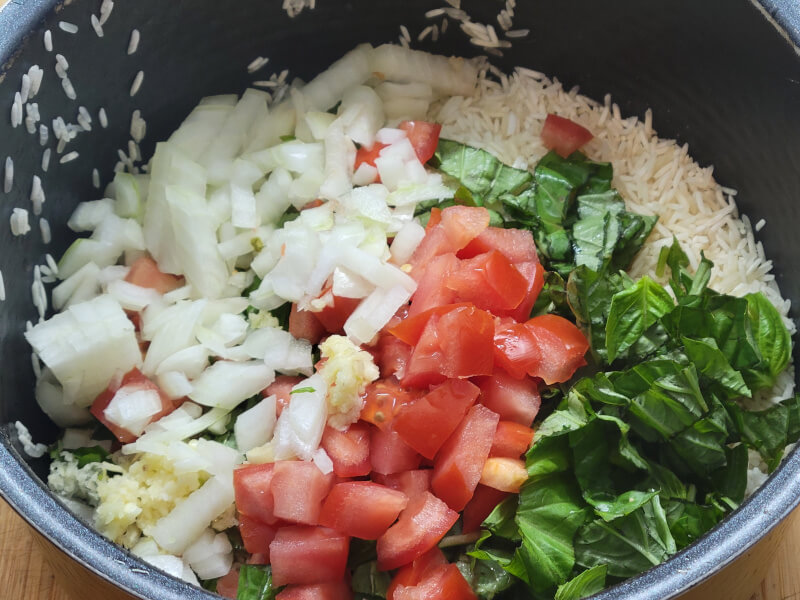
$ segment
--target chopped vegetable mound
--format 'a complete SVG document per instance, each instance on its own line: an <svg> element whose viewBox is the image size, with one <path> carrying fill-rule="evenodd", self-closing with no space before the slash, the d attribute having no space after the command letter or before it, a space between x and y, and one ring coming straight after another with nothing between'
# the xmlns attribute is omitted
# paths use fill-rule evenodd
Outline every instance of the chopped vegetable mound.
<svg viewBox="0 0 800 600"><path fill-rule="evenodd" d="M113 466L106 463L92 462L81 467L77 458L72 452L62 451L57 458L51 462L48 480L48 487L57 494L70 498L85 501L95 507L100 501L98 490L99 484L106 476L105 472L106 467Z"/></svg>
<svg viewBox="0 0 800 600"><path fill-rule="evenodd" d="M342 431L349 425L357 421L364 402L362 396L367 385L379 378L379 370L369 352L361 350L345 336L333 335L319 345L321 356L326 360L318 371L329 386L327 398L329 416L327 424Z"/></svg>

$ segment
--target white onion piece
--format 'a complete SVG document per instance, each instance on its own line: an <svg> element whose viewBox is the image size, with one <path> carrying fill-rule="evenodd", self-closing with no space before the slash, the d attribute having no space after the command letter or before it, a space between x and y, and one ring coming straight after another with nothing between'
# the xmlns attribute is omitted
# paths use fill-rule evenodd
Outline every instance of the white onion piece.
<svg viewBox="0 0 800 600"><path fill-rule="evenodd" d="M317 76L302 89L307 108L322 111L326 111L334 106L337 102L341 100L346 91L365 82L372 75L373 69L372 55L373 49L369 44L361 44L346 54Z"/></svg>
<svg viewBox="0 0 800 600"><path fill-rule="evenodd" d="M192 385L185 374L179 371L166 371L157 375L157 384L166 395L172 400L182 398L189 395L193 389Z"/></svg>
<svg viewBox="0 0 800 600"><path fill-rule="evenodd" d="M193 585L199 586L199 583L191 568L179 557L171 555L149 555L141 557L144 561L176 578L181 579Z"/></svg>
<svg viewBox="0 0 800 600"><path fill-rule="evenodd" d="M277 403L276 396L272 395L264 399L254 406L239 415L234 425L234 430L237 446L241 452L247 452L268 442L272 437L277 418L276 407Z"/></svg>
<svg viewBox="0 0 800 600"><path fill-rule="evenodd" d="M333 463L331 459L327 453L323 448L319 447L314 454L312 460L323 474L330 474L333 470Z"/></svg>
<svg viewBox="0 0 800 600"><path fill-rule="evenodd" d="M72 231L77 232L93 231L108 215L114 214L114 201L108 198L104 198L99 200L80 202L76 207L69 219L67 225Z"/></svg>
<svg viewBox="0 0 800 600"><path fill-rule="evenodd" d="M291 204L289 197L289 190L292 183L292 177L288 170L280 167L273 170L270 174L268 178L262 185L256 195L256 207L262 222L263 223L276 223L282 216Z"/></svg>
<svg viewBox="0 0 800 600"><path fill-rule="evenodd" d="M443 183L441 175L428 173L424 182L415 184L413 183L402 183L393 191L389 195L386 201L390 206L405 206L431 200L436 200L440 201L454 197L454 191Z"/></svg>
<svg viewBox="0 0 800 600"><path fill-rule="evenodd" d="M319 446L327 418L327 405L326 401L327 385L320 374L315 374L293 386L290 405L282 411L275 428L275 458L279 460L296 457L310 461Z"/></svg>
<svg viewBox="0 0 800 600"><path fill-rule="evenodd" d="M308 341L295 339L289 332L278 328L266 327L251 332L243 343L242 348L250 357L263 360L268 367L284 373L295 373L310 374L313 366L312 348Z"/></svg>
<svg viewBox="0 0 800 600"><path fill-rule="evenodd" d="M197 403L208 406L222 408L230 410L243 401L266 388L274 379L274 371L261 361L251 361L244 363L236 363L228 361L218 361L206 369L193 383L194 388L189 397Z"/></svg>
<svg viewBox="0 0 800 600"><path fill-rule="evenodd" d="M327 112L313 111L305 112L304 119L311 135L315 141L323 141L328 128L336 120L336 115Z"/></svg>
<svg viewBox="0 0 800 600"><path fill-rule="evenodd" d="M341 265L355 272L378 288L388 289L400 285L411 294L416 288L416 282L409 276L394 265L384 263L376 257L359 249L351 248L345 248L342 252Z"/></svg>
<svg viewBox="0 0 800 600"><path fill-rule="evenodd" d="M56 310L61 310L69 305L88 300L97 295L100 289L99 282L99 278L101 271L97 265L93 262L89 262L77 271L65 279L58 285L52 289L51 295L53 306Z"/></svg>
<svg viewBox="0 0 800 600"><path fill-rule="evenodd" d="M353 184L357 186L363 186L371 184L377 181L378 176L378 172L377 168L363 161L356 169L353 175Z"/></svg>
<svg viewBox="0 0 800 600"><path fill-rule="evenodd" d="M121 250L112 243L89 238L78 238L70 245L58 262L58 275L59 279L65 279L78 271L91 261L101 268L115 264L121 255Z"/></svg>
<svg viewBox="0 0 800 600"><path fill-rule="evenodd" d="M352 140L362 146L371 147L375 141L375 135L385 121L382 101L372 88L365 86L356 86L346 91L342 98L338 113L344 124L344 132Z"/></svg>
<svg viewBox="0 0 800 600"><path fill-rule="evenodd" d="M208 366L208 351L202 345L198 344L183 349L173 354L166 358L161 362L156 370L157 375L171 371L178 371L184 373L188 378L193 379L199 376L202 371Z"/></svg>
<svg viewBox="0 0 800 600"><path fill-rule="evenodd" d="M125 219L121 218L115 214L109 214L104 217L95 230L91 239L109 243L120 252L134 250L145 251L145 244L143 231L138 222L133 219Z"/></svg>
<svg viewBox="0 0 800 600"><path fill-rule="evenodd" d="M195 341L194 331L198 324L208 301L204 300L196 301L182 301L164 310L151 320L149 316L150 306L142 314L142 338L151 340L144 362L143 369L144 374L149 376L155 373L158 367L163 360L179 351L194 345Z"/></svg>
<svg viewBox="0 0 800 600"><path fill-rule="evenodd" d="M405 130L393 128L381 128L376 134L376 141L382 144L391 145L407 138L407 134Z"/></svg>
<svg viewBox="0 0 800 600"><path fill-rule="evenodd" d="M36 384L35 391L36 401L45 414L60 427L65 427L84 424L91 420L92 416L87 409L65 401L61 386L56 382L50 370L45 369Z"/></svg>
<svg viewBox="0 0 800 600"><path fill-rule="evenodd" d="M194 160L198 159L209 145L218 137L221 128L238 100L235 95L224 95L211 97L201 100L179 127L169 138L169 142L179 148Z"/></svg>
<svg viewBox="0 0 800 600"><path fill-rule="evenodd" d="M388 322L401 306L409 300L411 293L408 289L402 286L396 286L388 289L378 288L359 305L345 322L344 329L348 337L356 344L368 344Z"/></svg>
<svg viewBox="0 0 800 600"><path fill-rule="evenodd" d="M373 184L371 185L354 188L350 193L340 198L340 203L347 213L352 216L358 216L365 217L379 223L387 225L392 222L392 214L386 203L389 193L387 187L381 184Z"/></svg>
<svg viewBox="0 0 800 600"><path fill-rule="evenodd" d="M390 248L392 256L392 260L395 264L400 265L407 263L422 240L425 236L425 228L421 226L418 222L412 220L405 224L396 234Z"/></svg>
<svg viewBox="0 0 800 600"><path fill-rule="evenodd" d="M324 146L321 142L307 143L297 140L293 140L278 144L267 149L244 156L243 158L257 165L265 175L280 166L293 173L301 174L310 169L320 171L324 170L325 158Z"/></svg>
<svg viewBox="0 0 800 600"><path fill-rule="evenodd" d="M333 271L332 282L332 291L335 296L349 298L363 298L370 294L375 287L369 284L366 280L349 269L342 267L338 267Z"/></svg>
<svg viewBox="0 0 800 600"><path fill-rule="evenodd" d="M241 342L245 339L248 328L248 322L241 314L227 313L222 313L210 329L218 334L223 340L226 346L230 347Z"/></svg>
<svg viewBox="0 0 800 600"><path fill-rule="evenodd" d="M223 576L229 571L232 563L232 547L225 533L218 533L209 528L183 553L183 558L197 574L202 579L211 579Z"/></svg>
<svg viewBox="0 0 800 600"><path fill-rule="evenodd" d="M291 103L285 102L267 112L269 113L256 124L248 134L248 140L244 150L249 153L261 150L277 144L282 136L291 134L294 130L297 116Z"/></svg>
<svg viewBox="0 0 800 600"><path fill-rule="evenodd" d="M151 447L162 445L173 440L181 440L195 435L204 431L227 415L230 410L219 408L215 408L194 419L186 419L185 415L172 419L180 409L151 424L145 429L145 433L135 442L122 447L123 454L133 454L146 451ZM184 403L182 407L191 403Z"/></svg>
<svg viewBox="0 0 800 600"><path fill-rule="evenodd" d="M130 389L126 385L117 391L103 412L106 419L112 423L136 435L140 435L153 416L163 408L159 392L152 389Z"/></svg>
<svg viewBox="0 0 800 600"><path fill-rule="evenodd" d="M157 522L151 531L146 532L163 548L177 554L181 553L209 526L211 522L226 510L234 500L234 492L232 483L215 476L209 479L205 484L182 501L168 514Z"/></svg>
<svg viewBox="0 0 800 600"><path fill-rule="evenodd" d="M124 309L138 312L159 299L161 295L155 289L141 287L123 280L116 280L108 284L107 288L107 292L118 301Z"/></svg>
<svg viewBox="0 0 800 600"><path fill-rule="evenodd" d="M356 150L352 141L345 133L345 125L341 116L327 130L324 143L325 151L325 163L324 170L325 178L319 189L319 195L323 198L333 200L337 199L352 190L352 179Z"/></svg>

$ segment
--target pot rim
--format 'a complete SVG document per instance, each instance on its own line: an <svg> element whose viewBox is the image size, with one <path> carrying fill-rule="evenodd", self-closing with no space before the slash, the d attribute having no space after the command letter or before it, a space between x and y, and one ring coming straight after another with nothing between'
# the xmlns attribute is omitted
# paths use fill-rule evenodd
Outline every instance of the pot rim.
<svg viewBox="0 0 800 600"><path fill-rule="evenodd" d="M51 543L88 570L137 598L167 600L212 600L218 596L172 577L146 563L102 536L67 510L37 477L14 446L7 427L0 429L0 496L26 521ZM662 564L593 596L594 600L610 600L622 597L639 600L661 600L674 597L701 583L731 564L775 528L800 502L800 497L794 488L800 480L800 445L798 445L755 493L706 535ZM0 78L26 40L40 23L62 4L59 0L26 0L23 4L10 0L0 12ZM790 0L751 0L775 24L800 55L800 5Z"/></svg>

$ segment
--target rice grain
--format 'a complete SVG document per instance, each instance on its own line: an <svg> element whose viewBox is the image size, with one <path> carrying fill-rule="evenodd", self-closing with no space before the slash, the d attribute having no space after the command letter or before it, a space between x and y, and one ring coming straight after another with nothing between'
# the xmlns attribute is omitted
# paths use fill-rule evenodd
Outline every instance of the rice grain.
<svg viewBox="0 0 800 600"><path fill-rule="evenodd" d="M70 162L78 158L80 154L76 151L72 151L61 157L60 161L60 164L65 164Z"/></svg>
<svg viewBox="0 0 800 600"><path fill-rule="evenodd" d="M100 177L99 172L97 168L94 168L92 172L92 182L93 186L96 190L100 188Z"/></svg>
<svg viewBox="0 0 800 600"><path fill-rule="evenodd" d="M133 81L132 85L130 89L130 96L133 97L137 94L143 82L144 78L144 71L140 70L136 75Z"/></svg>
<svg viewBox="0 0 800 600"><path fill-rule="evenodd" d="M19 236L27 234L30 230L30 227L28 217L28 211L20 208L14 208L10 217L10 223L11 231L14 236Z"/></svg>
<svg viewBox="0 0 800 600"><path fill-rule="evenodd" d="M90 18L90 22L92 27L96 33L97 37L102 38L104 37L104 32L102 26L99 21L96 15L92 14Z"/></svg>
<svg viewBox="0 0 800 600"><path fill-rule="evenodd" d="M139 46L140 40L140 33L138 29L133 29L130 36L129 43L127 50L127 54L132 55L137 52Z"/></svg>
<svg viewBox="0 0 800 600"><path fill-rule="evenodd" d="M14 168L13 159L9 156L5 160L4 177L4 184L3 189L5 194L9 194L13 186L14 174Z"/></svg>
<svg viewBox="0 0 800 600"><path fill-rule="evenodd" d="M105 108L101 107L98 112L98 118L100 123L103 128L107 128L108 126L108 121L107 114Z"/></svg>
<svg viewBox="0 0 800 600"><path fill-rule="evenodd" d="M51 52L53 51L52 33L48 28L44 34L43 40L46 51Z"/></svg>
<svg viewBox="0 0 800 600"><path fill-rule="evenodd" d="M61 30L67 33L72 34L76 34L79 30L78 26L72 23L65 21L59 21L58 25Z"/></svg>
<svg viewBox="0 0 800 600"><path fill-rule="evenodd" d="M50 225L48 220L44 217L40 217L39 222L40 231L43 244L49 244L52 238ZM55 269L55 273L57 274L57 269Z"/></svg>
<svg viewBox="0 0 800 600"><path fill-rule="evenodd" d="M41 166L43 171L48 172L51 155L51 148L46 148L43 152Z"/></svg>

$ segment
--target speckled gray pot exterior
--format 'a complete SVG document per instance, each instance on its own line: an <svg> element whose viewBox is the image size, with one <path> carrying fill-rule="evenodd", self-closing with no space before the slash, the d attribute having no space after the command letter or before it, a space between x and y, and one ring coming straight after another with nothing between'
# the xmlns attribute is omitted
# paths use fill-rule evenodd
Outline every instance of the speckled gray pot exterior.
<svg viewBox="0 0 800 600"><path fill-rule="evenodd" d="M116 150L127 144L130 112L139 107L148 122L148 137L142 147L145 154L152 152L154 141L166 137L202 95L243 91L249 81L245 67L255 56L270 56L270 70L286 69L306 80L360 41L379 43L397 39L400 22L416 33L425 26L424 12L442 3L434 0L318 0L318 7L289 20L277 0L240 0L223 3L207 0L141 0L117 3L101 41L90 29L89 14L99 10L100 0L77 0L65 7L51 0L12 0L0 13L0 159L13 155L17 177L11 195L0 195L0 261L8 296L0 308L0 494L33 526L75 560L134 595L151 600L196 600L217 597L164 575L110 543L69 514L42 484L47 462L23 456L10 423L18 419L30 426L36 440L54 441L57 430L43 418L33 398L29 351L22 336L25 321L36 317L29 298L33 266L49 251L58 256L69 242L65 222L76 202L95 197L89 172L96 166L107 178L116 159ZM690 144L692 154L702 165L714 164L717 180L739 190L739 207L755 221L764 217L768 224L760 236L784 293L797 306L800 299L800 276L795 265L800 246L800 63L794 44L800 43L800 5L794 0L761 0L761 7L744 0L673 0L657 2L634 0L525 0L519 3L514 27L531 27L532 34L495 62L503 69L518 64L546 72L598 99L610 91L625 113L641 115L652 106L658 133ZM649 600L671 599L736 559L784 518L800 501L800 453L794 451L761 490L709 534L666 563L595 597ZM35 137L9 126L9 109L23 72L38 62L47 72L38 100L42 113L73 119L79 104L93 112L105 105L111 124L108 129L80 137L72 146L81 157L68 165L54 164L43 178L48 197L44 212L53 226L53 243L43 247L37 235L13 238L6 225L13 206L27 207L31 176L40 172L41 149ZM52 70L55 56L44 51L41 34L49 27L55 33L57 50L66 54L79 100L68 103ZM476 51L454 26L438 44L421 47L445 53L474 55ZM474 19L491 23L500 5L496 2L463 0ZM136 56L126 56L129 33L134 26L142 31L142 43ZM137 70L146 72L143 90L132 100L127 93ZM61 19L78 24L82 30L72 37L56 28Z"/></svg>

